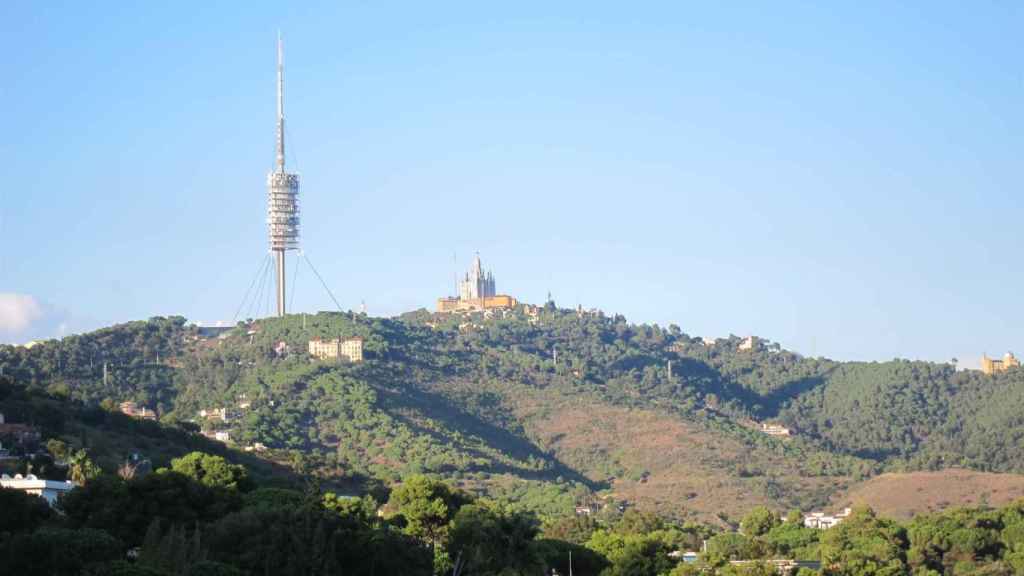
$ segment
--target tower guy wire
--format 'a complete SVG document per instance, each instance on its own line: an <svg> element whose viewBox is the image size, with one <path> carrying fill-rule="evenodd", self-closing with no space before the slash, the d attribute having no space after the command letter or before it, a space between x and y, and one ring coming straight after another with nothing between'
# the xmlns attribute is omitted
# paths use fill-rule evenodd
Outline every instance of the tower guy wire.
<svg viewBox="0 0 1024 576"><path fill-rule="evenodd" d="M257 312L262 316L266 317L270 316L271 306L271 299L273 283L268 274L268 287L265 293L264 306Z"/></svg>
<svg viewBox="0 0 1024 576"><path fill-rule="evenodd" d="M261 260L260 264L254 277L248 288L233 317L232 322L237 322L238 317L249 298L249 296L258 280L262 275L270 259L268 255L264 255Z"/></svg>
<svg viewBox="0 0 1024 576"><path fill-rule="evenodd" d="M273 265L273 258L268 260L268 265L260 279L257 293L250 306L248 318L258 318L264 308L265 297L269 292L267 285L271 278L271 272Z"/></svg>
<svg viewBox="0 0 1024 576"><path fill-rule="evenodd" d="M290 299L288 303L288 309L294 310L294 302L295 294L297 290L297 279L300 267L300 262L296 261L294 264L293 277L291 283L291 294ZM299 256L302 257L302 254L300 250Z"/></svg>
<svg viewBox="0 0 1024 576"><path fill-rule="evenodd" d="M265 287L265 282L266 274L272 264L270 258L268 257L267 267L262 270L258 280L255 292L252 299L247 306L245 316L250 319L258 315L258 303L262 301L263 294Z"/></svg>
<svg viewBox="0 0 1024 576"><path fill-rule="evenodd" d="M344 312L344 311L322 277L313 265L306 254L304 252L299 254L308 265L319 280L325 290L333 301L339 312Z"/></svg>

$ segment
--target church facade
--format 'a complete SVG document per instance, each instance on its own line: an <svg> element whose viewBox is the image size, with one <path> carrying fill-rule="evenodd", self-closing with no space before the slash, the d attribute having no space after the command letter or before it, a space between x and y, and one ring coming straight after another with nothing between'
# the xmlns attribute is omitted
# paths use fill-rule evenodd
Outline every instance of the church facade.
<svg viewBox="0 0 1024 576"><path fill-rule="evenodd" d="M469 300L492 297L496 295L495 286L495 280L493 274L489 271L483 271L479 254L477 254L470 269L459 283L459 299L464 300Z"/></svg>

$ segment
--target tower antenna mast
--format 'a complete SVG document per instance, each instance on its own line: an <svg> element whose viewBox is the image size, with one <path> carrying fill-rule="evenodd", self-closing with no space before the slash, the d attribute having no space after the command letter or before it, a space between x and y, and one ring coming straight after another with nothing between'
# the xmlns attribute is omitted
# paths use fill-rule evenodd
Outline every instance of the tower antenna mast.
<svg viewBox="0 0 1024 576"><path fill-rule="evenodd" d="M283 44L281 38L280 32L278 32L277 45L277 86L276 141L276 168L278 173L283 173L285 168L285 148L284 113Z"/></svg>

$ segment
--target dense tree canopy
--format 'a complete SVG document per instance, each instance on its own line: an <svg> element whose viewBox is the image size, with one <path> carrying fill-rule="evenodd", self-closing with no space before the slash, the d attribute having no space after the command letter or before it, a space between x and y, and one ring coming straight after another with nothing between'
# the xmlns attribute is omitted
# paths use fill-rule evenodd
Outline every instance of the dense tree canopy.
<svg viewBox="0 0 1024 576"><path fill-rule="evenodd" d="M171 471L181 474L206 486L231 490L247 490L250 486L250 481L248 473L244 466L230 463L222 457L198 452L194 452L171 461Z"/></svg>

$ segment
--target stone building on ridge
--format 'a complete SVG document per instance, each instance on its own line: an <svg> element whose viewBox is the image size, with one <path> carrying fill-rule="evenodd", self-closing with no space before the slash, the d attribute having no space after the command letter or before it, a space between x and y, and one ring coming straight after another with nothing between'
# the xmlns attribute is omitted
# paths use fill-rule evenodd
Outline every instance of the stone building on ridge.
<svg viewBox="0 0 1024 576"><path fill-rule="evenodd" d="M363 338L359 337L327 339L315 338L308 342L308 349L310 355L322 360L329 359L345 358L350 362L361 362L363 359Z"/></svg>
<svg viewBox="0 0 1024 576"><path fill-rule="evenodd" d="M1002 359L992 359L987 357L987 355L983 355L981 359L981 369L985 374L990 375L998 372L1002 372L1015 367L1020 367L1020 362L1011 352L1007 352Z"/></svg>

